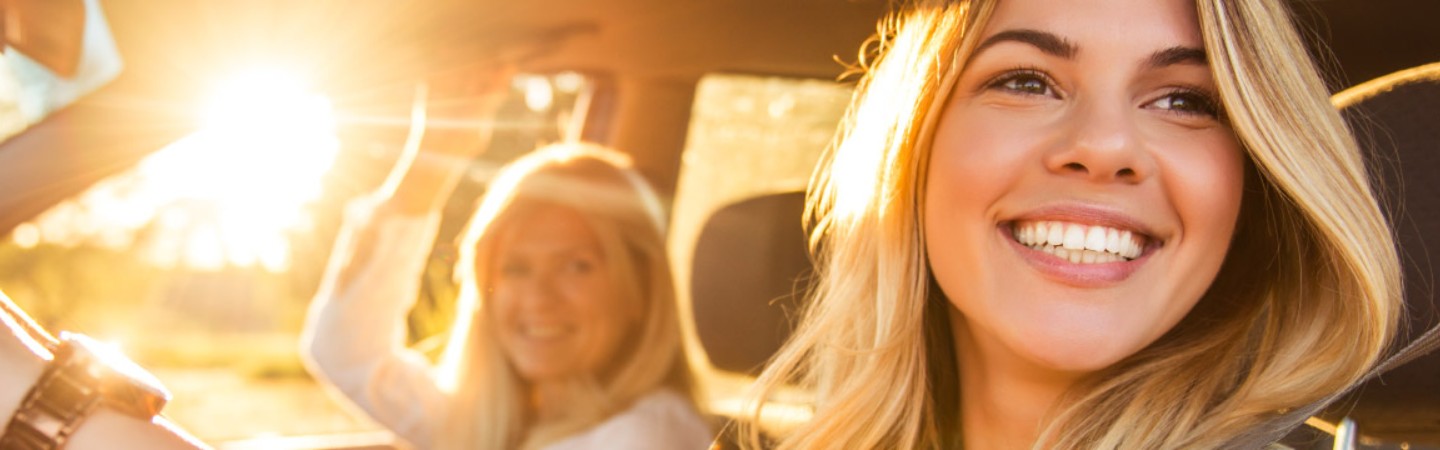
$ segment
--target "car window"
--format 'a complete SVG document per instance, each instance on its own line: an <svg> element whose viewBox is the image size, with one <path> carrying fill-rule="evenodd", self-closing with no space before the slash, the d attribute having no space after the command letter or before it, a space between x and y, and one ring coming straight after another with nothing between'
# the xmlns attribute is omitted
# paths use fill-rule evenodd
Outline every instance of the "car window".
<svg viewBox="0 0 1440 450"><path fill-rule="evenodd" d="M0 242L0 288L50 330L75 330L115 344L162 380L175 396L165 414L206 442L214 443L261 437L363 431L379 428L330 398L302 368L296 339L333 243L345 201L378 185L399 153L407 118L360 115L288 71L261 68L220 83L198 130L154 152L132 168L105 179L17 227ZM450 203L439 242L449 242L495 168L541 144L558 141L579 132L595 85L592 77L574 73L520 75L514 78L490 150L473 164L471 174ZM447 280L454 249L440 244L412 316L412 342L424 345L426 338L443 333L454 291Z"/></svg>

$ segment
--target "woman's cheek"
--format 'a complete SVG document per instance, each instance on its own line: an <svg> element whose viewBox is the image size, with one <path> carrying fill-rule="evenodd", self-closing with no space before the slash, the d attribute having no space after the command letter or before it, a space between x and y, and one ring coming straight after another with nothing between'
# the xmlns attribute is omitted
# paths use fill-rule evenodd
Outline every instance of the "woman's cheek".
<svg viewBox="0 0 1440 450"><path fill-rule="evenodd" d="M1190 139L1175 139L1161 145L1174 151L1158 151L1156 158L1163 172L1167 192L1184 222L1192 225L1185 227L1196 238L1214 239L1228 245L1238 217L1243 190L1245 154L1228 130L1217 129L1191 136Z"/></svg>

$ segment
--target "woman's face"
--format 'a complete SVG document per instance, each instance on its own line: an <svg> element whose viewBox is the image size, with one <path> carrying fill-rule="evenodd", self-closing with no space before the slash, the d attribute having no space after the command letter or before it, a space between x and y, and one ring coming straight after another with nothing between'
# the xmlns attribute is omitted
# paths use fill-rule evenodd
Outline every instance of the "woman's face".
<svg viewBox="0 0 1440 450"><path fill-rule="evenodd" d="M521 377L530 382L542 382L583 375L595 375L610 361L633 323L638 322L638 307L619 298L599 239L581 214L567 207L542 205L500 229L490 275L492 317L506 356Z"/></svg>
<svg viewBox="0 0 1440 450"><path fill-rule="evenodd" d="M1050 371L1081 373L1102 369L1138 351L1172 328L1195 304L1217 275L1235 228L1240 205L1244 162L1241 148L1221 115L1192 0L1006 0L1001 1L946 103L934 137L923 206L926 247L933 274L963 318L964 335L987 360Z"/></svg>

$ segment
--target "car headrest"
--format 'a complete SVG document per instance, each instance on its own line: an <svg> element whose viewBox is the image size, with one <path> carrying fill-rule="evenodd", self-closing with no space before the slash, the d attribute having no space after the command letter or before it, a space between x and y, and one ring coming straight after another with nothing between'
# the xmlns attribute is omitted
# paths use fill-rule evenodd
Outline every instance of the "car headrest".
<svg viewBox="0 0 1440 450"><path fill-rule="evenodd" d="M1440 172L1440 62L1387 75L1337 94L1333 101L1357 135L1386 210L1394 227L1405 278L1406 317L1398 346L1414 346L1410 354L1402 354L1388 365L1399 364L1357 389L1350 399L1338 403L1332 410L1343 410L1358 422L1366 435L1397 440L1412 438L1419 429L1428 434L1428 441L1440 440L1435 424L1440 424L1440 370L1440 353L1430 351L1440 344L1440 290L1436 286L1440 265L1440 178L1435 175Z"/></svg>
<svg viewBox="0 0 1440 450"><path fill-rule="evenodd" d="M832 81L711 73L698 82L675 194L667 242L689 357L712 402L736 405L761 364L769 359L787 337L807 280L795 278L810 269L802 223L804 194L816 164L834 136L853 92L849 85Z"/></svg>
<svg viewBox="0 0 1440 450"><path fill-rule="evenodd" d="M723 207L710 217L701 232L694 253L692 282L690 287L698 336L714 367L731 372L755 374L789 336L808 285L805 277L812 269L800 220L804 206L804 195L801 191L756 197Z"/></svg>

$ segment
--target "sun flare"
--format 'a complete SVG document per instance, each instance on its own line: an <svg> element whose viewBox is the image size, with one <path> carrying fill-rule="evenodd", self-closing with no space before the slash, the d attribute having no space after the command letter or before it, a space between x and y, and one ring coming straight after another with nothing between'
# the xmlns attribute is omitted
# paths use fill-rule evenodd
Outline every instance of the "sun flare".
<svg viewBox="0 0 1440 450"><path fill-rule="evenodd" d="M61 205L36 220L38 232L15 238L17 243L27 247L42 242L76 246L82 241L113 247L131 245L136 234L150 236L143 251L151 262L167 267L179 264L199 270L217 270L227 266L260 267L277 272L289 268L290 232L307 228L310 219L305 206L321 197L323 175L331 168L340 149L330 100L307 89L299 77L279 69L262 69L241 73L218 85L205 107L201 129L146 157L133 171L103 181L75 200ZM113 236L128 233L130 238Z"/></svg>

